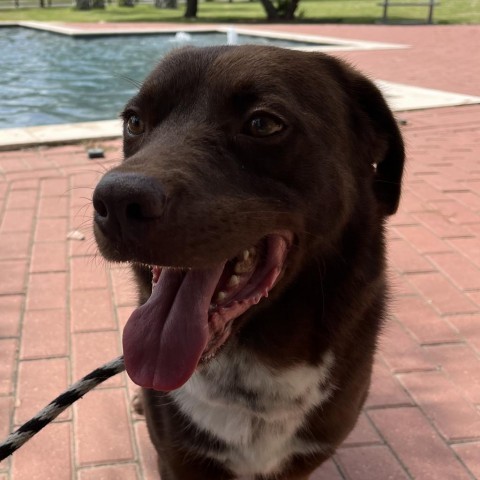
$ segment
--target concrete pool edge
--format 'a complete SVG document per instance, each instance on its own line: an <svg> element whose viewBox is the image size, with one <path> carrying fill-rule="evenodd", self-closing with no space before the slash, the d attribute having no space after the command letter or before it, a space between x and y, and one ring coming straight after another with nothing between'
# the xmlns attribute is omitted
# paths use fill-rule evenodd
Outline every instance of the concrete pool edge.
<svg viewBox="0 0 480 480"><path fill-rule="evenodd" d="M312 43L312 47L306 47L301 50L330 52L339 51L357 51L390 50L410 48L411 45L351 39L345 39L329 36L300 34L263 30L254 26L250 28L245 26L238 27L233 25L225 24L202 26L177 25L168 27L164 24L155 26L142 24L136 28L121 28L119 23L96 23L94 29L83 29L78 23L73 26L66 23L56 22L22 21L15 22L0 22L0 27L20 27L49 32L56 34L79 38L91 38L105 36L151 35L160 34L173 34L179 31L190 33L224 33L233 28L239 35L247 35L295 42ZM119 28L111 29L114 25Z"/></svg>
<svg viewBox="0 0 480 480"><path fill-rule="evenodd" d="M122 121L118 119L116 120L111 120L87 122L64 124L57 124L6 129L0 129L0 151L16 150L26 148L44 145L52 145L73 143L90 140L104 140L121 137L122 133Z"/></svg>

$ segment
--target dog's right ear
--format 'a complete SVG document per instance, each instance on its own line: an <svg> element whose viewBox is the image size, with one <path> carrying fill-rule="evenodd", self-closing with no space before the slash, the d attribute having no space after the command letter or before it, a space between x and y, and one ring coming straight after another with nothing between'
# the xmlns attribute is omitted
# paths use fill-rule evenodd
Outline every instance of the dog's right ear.
<svg viewBox="0 0 480 480"><path fill-rule="evenodd" d="M382 211L386 215L391 215L396 212L400 201L401 187L405 158L405 152L404 143L396 120L380 90L367 78L352 69L349 76L349 92L358 111L356 115L357 121L361 122L360 134L363 138L361 140L367 149L364 161L368 162L375 170L373 187L375 195Z"/></svg>

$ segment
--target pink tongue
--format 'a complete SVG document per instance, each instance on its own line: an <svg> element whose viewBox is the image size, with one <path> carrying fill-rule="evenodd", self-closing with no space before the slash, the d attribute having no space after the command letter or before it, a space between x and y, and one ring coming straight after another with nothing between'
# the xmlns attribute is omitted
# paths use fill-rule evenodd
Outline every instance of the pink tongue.
<svg viewBox="0 0 480 480"><path fill-rule="evenodd" d="M224 263L214 268L206 270L191 270L186 272L170 269L163 269L159 280L147 302L132 313L124 329L123 336L123 345L126 370L131 379L140 386L157 390L168 391L178 388L185 383L194 372L208 341L208 311L211 300L224 268Z"/></svg>

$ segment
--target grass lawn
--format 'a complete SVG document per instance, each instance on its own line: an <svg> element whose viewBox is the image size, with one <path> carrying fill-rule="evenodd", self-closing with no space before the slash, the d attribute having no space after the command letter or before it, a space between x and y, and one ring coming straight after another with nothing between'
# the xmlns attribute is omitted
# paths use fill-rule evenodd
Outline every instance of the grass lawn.
<svg viewBox="0 0 480 480"><path fill-rule="evenodd" d="M104 10L77 11L71 8L39 8L0 10L0 21L31 20L41 21L94 22L100 21L111 22L164 22L183 22L184 5L175 10L158 9L151 5L138 5L132 8L111 4ZM298 22L374 23L381 19L382 9L377 4L380 0L301 0L297 12ZM265 20L265 15L260 3L256 1L234 0L234 2L216 1L200 2L197 20L191 23L206 22L261 22ZM441 4L434 9L434 21L441 24L462 23L471 24L480 23L480 0L440 0ZM414 20L425 20L427 13L426 7L390 7L389 12L390 19L395 22ZM0 5L7 5L6 0L1 0Z"/></svg>

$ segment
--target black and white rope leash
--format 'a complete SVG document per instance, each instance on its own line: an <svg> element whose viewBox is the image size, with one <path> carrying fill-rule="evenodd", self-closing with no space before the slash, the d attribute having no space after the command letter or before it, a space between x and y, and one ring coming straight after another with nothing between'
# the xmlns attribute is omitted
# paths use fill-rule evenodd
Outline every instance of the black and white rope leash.
<svg viewBox="0 0 480 480"><path fill-rule="evenodd" d="M109 378L125 370L124 359L122 355L93 371L74 384L67 390L56 398L27 422L14 432L10 434L4 442L0 443L0 462L13 453L54 419L67 408L95 387Z"/></svg>

